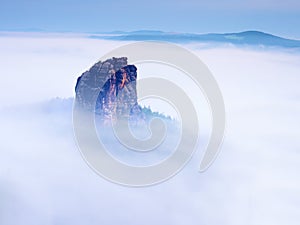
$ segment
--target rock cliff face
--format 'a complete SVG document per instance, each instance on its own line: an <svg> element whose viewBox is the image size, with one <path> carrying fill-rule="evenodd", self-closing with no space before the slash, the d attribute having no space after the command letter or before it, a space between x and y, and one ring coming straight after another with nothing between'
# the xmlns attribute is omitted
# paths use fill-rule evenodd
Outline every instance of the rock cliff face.
<svg viewBox="0 0 300 225"><path fill-rule="evenodd" d="M137 103L137 93L136 89L137 69L134 65L127 65L127 57L123 57L119 58L114 58L101 62L101 61L97 63L79 77L75 89L77 102L84 110L95 111L95 113L102 116L104 121L112 119L114 121L119 119L128 118L133 114L137 116L141 113L141 109Z"/></svg>

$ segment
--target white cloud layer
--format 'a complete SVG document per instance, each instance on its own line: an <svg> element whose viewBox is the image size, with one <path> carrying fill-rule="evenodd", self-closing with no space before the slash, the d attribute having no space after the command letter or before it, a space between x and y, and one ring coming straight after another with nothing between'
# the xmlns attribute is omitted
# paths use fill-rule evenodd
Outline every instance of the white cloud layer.
<svg viewBox="0 0 300 225"><path fill-rule="evenodd" d="M75 145L72 128L70 102L66 101L62 103L52 102L34 105L26 104L46 100L57 96L62 97L72 97L76 78L106 52L124 43L87 39L80 37L7 37L0 37L0 55L1 89L0 104L3 109L0 114L1 129L0 158L0 224L10 225L29 224L61 225L70 224L111 224L150 225L154 224L191 225L195 224L220 225L262 224L283 225L297 225L300 219L298 210L300 206L300 182L299 178L300 160L299 154L300 94L299 84L300 54L281 50L259 50L230 47L206 48L196 44L184 46L195 52L208 66L218 82L223 93L227 112L227 131L222 150L214 164L204 173L197 172L202 153L200 148L188 166L175 177L162 184L146 188L127 188L110 183L95 174L85 163ZM200 147L207 143L207 130L205 128ZM24 106L6 108L20 104Z"/></svg>

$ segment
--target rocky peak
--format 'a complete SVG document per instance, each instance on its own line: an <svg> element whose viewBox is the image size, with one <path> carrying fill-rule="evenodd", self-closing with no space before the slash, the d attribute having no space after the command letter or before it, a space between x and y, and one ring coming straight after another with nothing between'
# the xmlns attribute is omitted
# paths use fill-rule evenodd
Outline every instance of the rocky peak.
<svg viewBox="0 0 300 225"><path fill-rule="evenodd" d="M115 58L109 59L103 62L99 61L77 79L77 83L75 89L76 95L76 99L82 108L96 113L102 116L104 121L112 119L115 120L122 118L129 118L130 114L135 113L139 113L141 110L137 103L136 78L137 80L137 68L133 65L127 65L127 57L122 57L120 58Z"/></svg>

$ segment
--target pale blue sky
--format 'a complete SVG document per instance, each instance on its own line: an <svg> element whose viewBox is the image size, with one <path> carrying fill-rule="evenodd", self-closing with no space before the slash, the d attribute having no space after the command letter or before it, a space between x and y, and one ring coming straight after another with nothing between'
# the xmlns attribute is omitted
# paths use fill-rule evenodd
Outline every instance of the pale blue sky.
<svg viewBox="0 0 300 225"><path fill-rule="evenodd" d="M269 0L212 0L208 1L196 0L187 0L183 1L177 0L154 0L148 1L130 0L126 1L122 0L48 0L0 0L0 30L29 30L40 29L48 31L90 32L123 30L127 31L145 29L169 31L206 33L209 32L235 32L247 30L258 30L275 34L281 36L300 39L300 1L296 0L275 1Z"/></svg>

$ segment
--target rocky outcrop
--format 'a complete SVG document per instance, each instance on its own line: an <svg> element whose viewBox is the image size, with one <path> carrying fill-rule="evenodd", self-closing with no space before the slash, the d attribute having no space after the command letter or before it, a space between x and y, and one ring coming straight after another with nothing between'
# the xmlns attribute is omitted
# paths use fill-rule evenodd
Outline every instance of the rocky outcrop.
<svg viewBox="0 0 300 225"><path fill-rule="evenodd" d="M134 65L127 65L127 57L122 57L120 58L114 58L101 62L101 61L97 63L79 77L75 89L77 102L85 110L93 111L102 117L104 121L111 120L126 119L133 115L137 117L141 117L141 109L137 103L137 93L136 89L137 69Z"/></svg>

